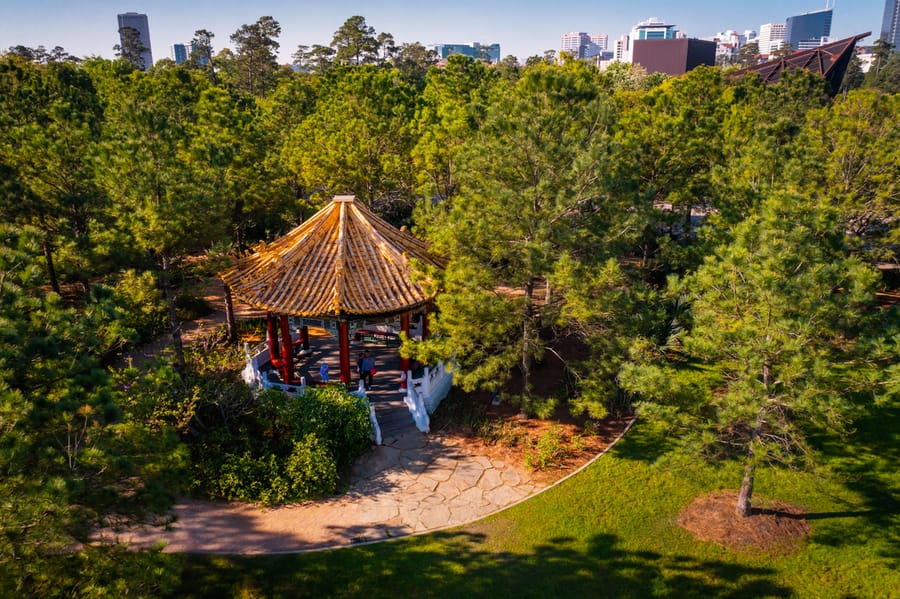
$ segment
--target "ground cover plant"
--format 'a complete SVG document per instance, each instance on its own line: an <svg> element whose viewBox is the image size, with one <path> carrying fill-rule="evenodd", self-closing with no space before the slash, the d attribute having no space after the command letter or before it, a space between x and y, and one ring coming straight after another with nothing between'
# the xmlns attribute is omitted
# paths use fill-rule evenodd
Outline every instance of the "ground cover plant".
<svg viewBox="0 0 900 599"><path fill-rule="evenodd" d="M511 509L465 527L399 541L312 554L262 557L188 556L178 595L187 597L370 596L372 589L385 588L402 596L429 597L515 596L522 597L574 596L659 597L712 596L739 597L888 597L900 586L900 574L895 567L900 554L900 477L893 465L899 456L895 430L900 422L900 405L894 403L857 421L857 434L849 443L836 437L816 440L827 457L818 471L809 474L771 468L758 473L757 497L787 501L806 510L811 535L791 552L738 552L696 539L676 523L679 515L695 497L716 489L733 488L741 464L729 463L717 466L675 459L663 428L641 420L611 452L569 481Z"/></svg>

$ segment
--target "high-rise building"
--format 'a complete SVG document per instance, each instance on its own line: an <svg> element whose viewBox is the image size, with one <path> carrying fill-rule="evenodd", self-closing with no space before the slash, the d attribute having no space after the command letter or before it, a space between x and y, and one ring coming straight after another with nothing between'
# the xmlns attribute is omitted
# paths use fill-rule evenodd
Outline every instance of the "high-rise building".
<svg viewBox="0 0 900 599"><path fill-rule="evenodd" d="M885 7L880 36L881 39L892 45L895 51L900 51L900 0L885 0Z"/></svg>
<svg viewBox="0 0 900 599"><path fill-rule="evenodd" d="M830 41L833 8L827 8L789 17L786 19L785 42L790 44L791 50L796 51L815 49Z"/></svg>
<svg viewBox="0 0 900 599"><path fill-rule="evenodd" d="M487 45L473 42L472 45L460 44L436 44L431 46L441 60L448 58L451 54L460 54L492 63L499 63L501 59L501 51L499 42Z"/></svg>
<svg viewBox="0 0 900 599"><path fill-rule="evenodd" d="M560 51L580 58L581 48L584 43L590 41L588 35L583 32L571 32L562 34L561 39Z"/></svg>
<svg viewBox="0 0 900 599"><path fill-rule="evenodd" d="M187 44L174 44L172 47L172 57L176 64L182 64L188 61L190 56L190 46Z"/></svg>
<svg viewBox="0 0 900 599"><path fill-rule="evenodd" d="M624 62L628 60L629 44L629 37L626 35L622 35L615 41L614 50L614 60Z"/></svg>
<svg viewBox="0 0 900 599"><path fill-rule="evenodd" d="M658 39L675 39L678 32L674 29L675 25L668 25L656 17L652 17L646 21L641 22L634 26L630 36L632 41Z"/></svg>
<svg viewBox="0 0 900 599"><path fill-rule="evenodd" d="M589 35L591 43L595 45L601 52L608 50L608 34L591 34Z"/></svg>
<svg viewBox="0 0 900 599"><path fill-rule="evenodd" d="M623 60L627 62L632 62L633 48L636 41L668 39L675 39L679 37L679 32L675 29L675 25L670 25L666 24L661 20L655 17L652 17L647 20L639 23L632 28Z"/></svg>
<svg viewBox="0 0 900 599"><path fill-rule="evenodd" d="M149 28L147 15L133 12L118 14L118 24L120 35L120 43L124 44L122 33L122 28L130 28L137 31L141 42L145 49L141 56L143 64L139 67L144 71L148 70L153 64Z"/></svg>
<svg viewBox="0 0 900 599"><path fill-rule="evenodd" d="M600 56L606 49L608 41L608 34L589 34L582 32L570 32L562 35L560 50L576 58L585 59Z"/></svg>
<svg viewBox="0 0 900 599"><path fill-rule="evenodd" d="M758 41L759 53L764 56L768 56L780 48L784 44L786 23L768 23L760 26Z"/></svg>

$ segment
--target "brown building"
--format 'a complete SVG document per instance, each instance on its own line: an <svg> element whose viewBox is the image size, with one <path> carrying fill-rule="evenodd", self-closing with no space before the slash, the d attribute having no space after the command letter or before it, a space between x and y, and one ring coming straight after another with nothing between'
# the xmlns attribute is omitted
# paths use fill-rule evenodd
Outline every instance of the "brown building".
<svg viewBox="0 0 900 599"><path fill-rule="evenodd" d="M675 76L681 75L701 65L715 66L716 62L716 42L696 39L681 38L674 39L634 40L632 63L641 65L649 73L660 72Z"/></svg>

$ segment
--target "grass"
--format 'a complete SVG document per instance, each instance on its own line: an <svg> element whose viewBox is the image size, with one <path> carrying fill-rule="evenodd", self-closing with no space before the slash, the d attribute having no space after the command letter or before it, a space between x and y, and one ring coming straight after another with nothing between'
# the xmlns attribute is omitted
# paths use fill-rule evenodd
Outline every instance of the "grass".
<svg viewBox="0 0 900 599"><path fill-rule="evenodd" d="M171 556L173 567L183 568L179 597L358 597L380 595L407 597L677 597L700 596L739 597L900 597L900 479L896 468L900 460L900 404L881 409L859 424L858 433L847 446L834 440L821 443L826 457L819 472L799 473L768 469L759 472L756 495L801 505L809 511L812 534L797 553L785 556L737 554L694 539L674 523L678 512L698 495L713 489L736 487L741 473L736 465L683 464L667 458L666 441L661 431L648 422L639 422L618 446L576 477L510 510L461 528L392 542L318 553L269 557Z"/></svg>

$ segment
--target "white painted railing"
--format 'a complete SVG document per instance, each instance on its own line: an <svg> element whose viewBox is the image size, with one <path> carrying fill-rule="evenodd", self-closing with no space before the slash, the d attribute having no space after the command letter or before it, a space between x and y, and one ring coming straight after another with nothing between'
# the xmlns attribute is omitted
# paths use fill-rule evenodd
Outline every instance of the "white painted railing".
<svg viewBox="0 0 900 599"><path fill-rule="evenodd" d="M430 416L448 393L452 385L452 375L441 362L436 367L425 367L422 378L413 378L411 370L406 372L407 387L404 401L417 427L421 432L426 433L430 431Z"/></svg>
<svg viewBox="0 0 900 599"><path fill-rule="evenodd" d="M423 377L413 379L411 370L406 372L407 387L404 396L404 400L418 429L423 432L429 432L430 416L449 392L452 385L452 373L448 371L442 361L437 366L424 368ZM304 394L307 388L306 381L302 376L300 385L287 385L278 380L272 380L268 377L277 376L270 370L263 370L261 366L270 362L268 344L264 342L252 348L245 344L246 365L242 373L243 380L253 389L277 389L292 395ZM370 419L373 425L373 438L379 446L382 442L382 436L373 405L367 398L362 380L360 386L354 394L367 399Z"/></svg>
<svg viewBox="0 0 900 599"><path fill-rule="evenodd" d="M368 402L369 412L369 419L372 424L373 428L373 440L376 445L382 445L383 441L382 437L382 433L377 418L374 405L372 402Z"/></svg>
<svg viewBox="0 0 900 599"><path fill-rule="evenodd" d="M418 430L424 433L430 432L430 419L422 397L415 389L414 385L408 385L407 392L404 397L404 401L415 423Z"/></svg>
<svg viewBox="0 0 900 599"><path fill-rule="evenodd" d="M244 347L246 364L242 372L242 377L246 384L252 388L277 388L285 391L289 388L293 389L298 387L302 388L306 386L305 380L301 378L301 385L286 385L279 381L267 380L262 365L270 363L270 351L266 340L252 347L245 343ZM298 329L292 336L292 342L296 348L300 343L300 333ZM301 350L298 355L308 354L309 350ZM297 391L288 391L292 393Z"/></svg>
<svg viewBox="0 0 900 599"><path fill-rule="evenodd" d="M448 371L443 362L439 362L437 366L424 368L423 376L419 378L412 378L412 373L407 371L408 390L413 389L416 395L421 398L426 412L431 415L449 392L452 385L452 373Z"/></svg>

